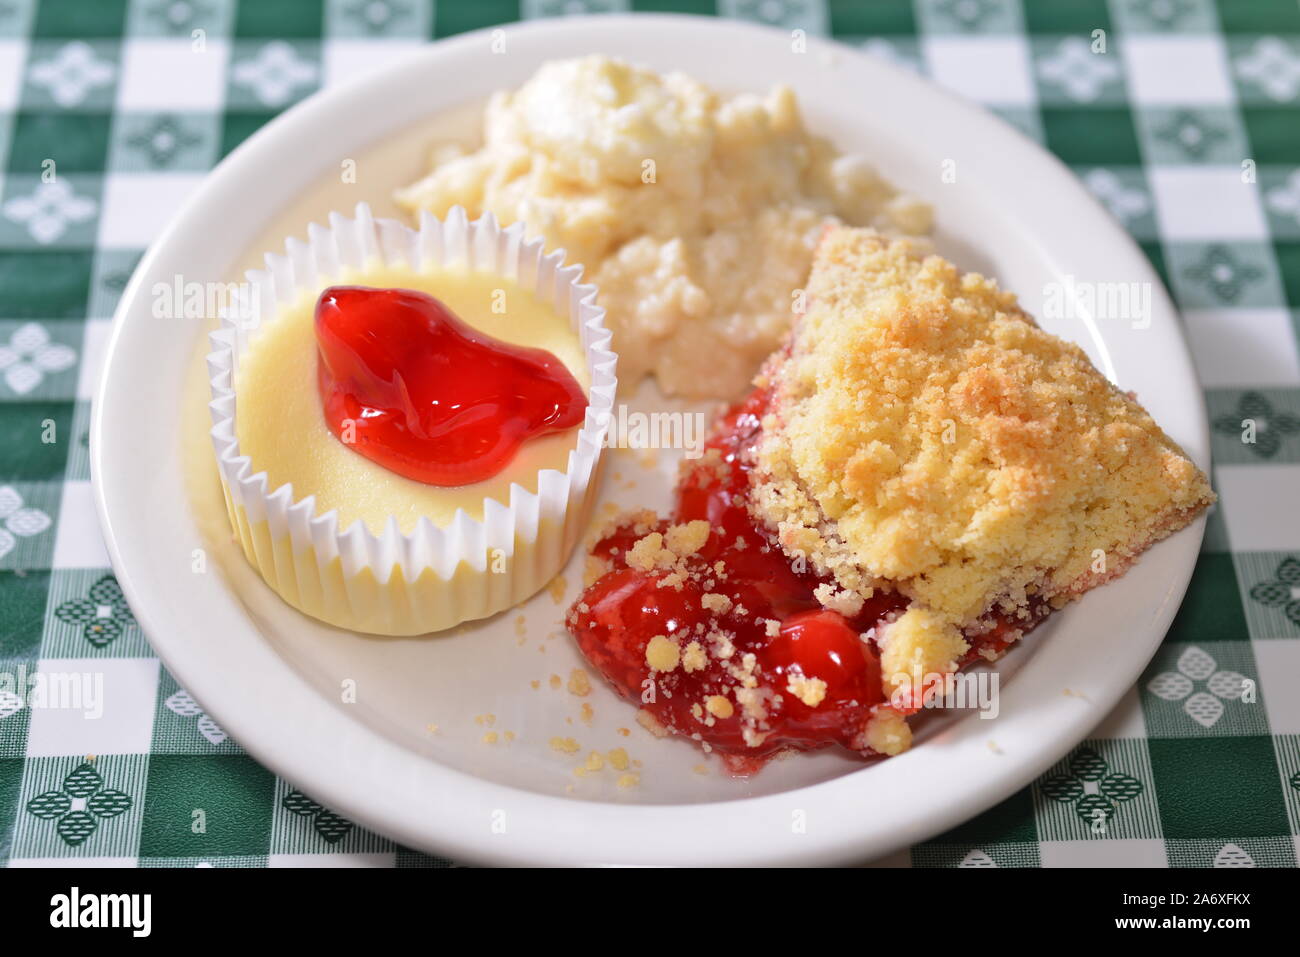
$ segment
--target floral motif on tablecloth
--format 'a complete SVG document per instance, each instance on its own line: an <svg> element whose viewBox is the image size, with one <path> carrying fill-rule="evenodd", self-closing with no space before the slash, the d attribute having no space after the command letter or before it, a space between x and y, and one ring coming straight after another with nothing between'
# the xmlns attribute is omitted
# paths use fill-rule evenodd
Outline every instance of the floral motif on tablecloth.
<svg viewBox="0 0 1300 957"><path fill-rule="evenodd" d="M41 509L25 505L22 495L11 485L0 486L0 558L4 557L17 546L19 538L28 538L41 534L51 526L52 521L49 515Z"/></svg>
<svg viewBox="0 0 1300 957"><path fill-rule="evenodd" d="M64 108L74 107L80 104L92 90L109 85L115 77L116 69L112 63L98 58L94 48L80 40L64 44L52 58L38 60L31 65L28 72L29 81L34 85L45 88L55 103Z"/></svg>
<svg viewBox="0 0 1300 957"><path fill-rule="evenodd" d="M1253 600L1266 607L1279 609L1293 625L1300 627L1300 560L1289 556L1280 562L1272 579L1260 582L1252 587L1249 594Z"/></svg>
<svg viewBox="0 0 1300 957"><path fill-rule="evenodd" d="M1221 670L1213 657L1201 648L1193 646L1185 650L1177 661L1176 670L1158 673L1147 683L1147 690L1166 701L1183 703L1183 711L1203 728L1212 728L1223 716L1226 702L1238 701L1243 697L1248 679L1238 672ZM1203 682L1204 688L1196 690Z"/></svg>
<svg viewBox="0 0 1300 957"><path fill-rule="evenodd" d="M28 233L38 244L48 245L57 241L71 225L88 222L94 218L98 210L98 204L94 199L78 194L73 186L65 179L40 182L31 193L12 197L4 203L2 209L4 217L14 223L24 225Z"/></svg>
<svg viewBox="0 0 1300 957"><path fill-rule="evenodd" d="M1184 268L1183 273L1185 277L1201 284L1220 301L1231 305L1241 298L1247 287L1263 279L1264 271L1256 266L1241 260L1231 248L1221 244L1212 244L1206 248L1199 261Z"/></svg>
<svg viewBox="0 0 1300 957"><path fill-rule="evenodd" d="M335 844L342 840L355 826L351 821L325 808L298 790L292 790L282 799L282 806L290 812L300 816L310 818L317 834L328 843Z"/></svg>
<svg viewBox="0 0 1300 957"><path fill-rule="evenodd" d="M133 803L130 795L118 790L105 788L102 777L88 761L73 770L64 780L60 789L42 793L31 799L26 806L28 812L39 819L57 822L56 830L60 838L70 847L79 846L95 833L101 821L117 817L131 808Z"/></svg>
<svg viewBox="0 0 1300 957"><path fill-rule="evenodd" d="M1077 816L1090 827L1103 827L1117 814L1118 806L1132 800L1143 793L1144 787L1141 781L1130 775L1111 770L1106 761L1094 750L1084 746L1072 758L1067 772L1048 778L1040 786L1044 795L1057 802L1071 805Z"/></svg>
<svg viewBox="0 0 1300 957"><path fill-rule="evenodd" d="M52 341L47 329L39 323L29 322L20 326L12 332L6 344L0 344L0 370L6 386L17 395L26 395L41 384L46 376L67 370L76 363L77 352L68 345Z"/></svg>
<svg viewBox="0 0 1300 957"><path fill-rule="evenodd" d="M135 620L115 577L110 574L102 577L91 586L85 598L73 599L62 603L56 607L55 614L58 619L70 625L80 625L83 637L96 648L105 648L120 637L127 627L135 624Z"/></svg>
<svg viewBox="0 0 1300 957"><path fill-rule="evenodd" d="M1213 426L1216 432L1240 438L1247 433L1247 426L1252 425L1253 441L1242 443L1260 458L1269 459L1274 457L1287 441L1300 434L1300 418L1276 409L1269 399L1257 392L1247 391L1241 395L1234 412L1214 418Z"/></svg>

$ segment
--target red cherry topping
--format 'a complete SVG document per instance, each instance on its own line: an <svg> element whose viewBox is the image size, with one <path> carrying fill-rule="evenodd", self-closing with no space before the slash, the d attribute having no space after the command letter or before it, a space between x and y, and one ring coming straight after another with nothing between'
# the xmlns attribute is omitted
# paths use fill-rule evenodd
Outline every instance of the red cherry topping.
<svg viewBox="0 0 1300 957"><path fill-rule="evenodd" d="M814 591L833 581L790 559L766 528L754 520L748 508L752 446L758 440L771 395L760 389L719 418L706 444L707 456L681 477L672 518L649 526L633 520L609 532L592 550L612 568L583 592L567 620L583 654L623 696L634 701L672 732L691 737L721 754L732 774L751 774L782 749L808 750L836 744L871 758L862 732L875 710L892 707L882 689L878 627L906 609L908 601L898 593L879 591L851 617L823 608ZM652 532L666 533L671 524L702 519L711 524L704 547L682 559L673 571L629 566L626 555L636 542ZM1001 652L1048 613L1047 605L1038 604L1027 622L1008 623L995 616L967 637L971 647L961 665L980 657L981 652ZM654 671L647 661L647 646L657 636L667 637L682 649L682 663L669 672ZM705 593L724 596L728 602L702 600ZM728 705L707 706L716 695L727 699ZM687 662L690 643L700 645Z"/></svg>
<svg viewBox="0 0 1300 957"><path fill-rule="evenodd" d="M328 426L335 435L365 457L403 476L437 486L459 486L485 480L505 469L525 440L581 424L588 404L584 392L567 368L549 351L509 344L472 328L433 296L406 289L333 286L321 293L314 312L318 350L318 385Z"/></svg>

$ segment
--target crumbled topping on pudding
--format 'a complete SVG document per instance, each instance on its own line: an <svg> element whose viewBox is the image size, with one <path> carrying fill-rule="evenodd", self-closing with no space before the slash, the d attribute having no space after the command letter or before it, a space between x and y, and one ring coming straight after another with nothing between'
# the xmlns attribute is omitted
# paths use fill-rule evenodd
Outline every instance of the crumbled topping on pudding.
<svg viewBox="0 0 1300 957"><path fill-rule="evenodd" d="M1030 593L1064 601L1120 573L1149 545L1187 523L1214 499L1204 476L1138 403L1099 374L1081 349L1040 329L996 283L868 230L833 228L821 240L808 284L808 309L794 332L788 354L776 357L766 372L775 384L774 409L757 452L759 478L752 499L757 513L779 531L781 543L804 550L816 567L866 598L884 580L950 623L967 625L1001 599L1022 606Z"/></svg>
<svg viewBox="0 0 1300 957"><path fill-rule="evenodd" d="M743 390L757 367L789 328L792 297L805 280L818 235L826 223L844 222L915 235L930 231L930 207L893 189L861 156L842 154L806 129L793 91L780 85L766 95L723 95L680 73L662 74L609 57L589 56L546 63L518 90L495 94L486 108L483 146L470 152L453 145L437 150L433 171L395 196L404 209L444 215L454 204L464 206L473 218L489 210L504 223L520 222L586 268L585 277L597 285L618 345L620 387L631 388L646 374L654 374L667 394L731 398Z"/></svg>

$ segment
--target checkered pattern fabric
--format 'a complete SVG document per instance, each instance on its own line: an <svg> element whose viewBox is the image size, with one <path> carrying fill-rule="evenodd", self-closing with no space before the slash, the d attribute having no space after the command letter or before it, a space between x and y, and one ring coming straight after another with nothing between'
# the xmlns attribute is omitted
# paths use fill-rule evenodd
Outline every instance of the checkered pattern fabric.
<svg viewBox="0 0 1300 957"><path fill-rule="evenodd" d="M1141 244L1179 303L1212 416L1218 505L1185 604L1152 665L1093 736L1025 790L953 831L883 862L918 866L1135 865L1296 866L1300 826L1300 405L1300 7L1290 0L834 0L293 0L0 0L0 674L99 673L113 708L98 722L66 710L35 708L0 690L0 860L16 866L58 861L136 865L443 864L358 828L254 763L161 667L134 621L109 568L92 504L87 464L88 405L116 301L144 249L213 164L271 117L312 92L434 38L519 19L634 8L717 14L830 36L913 67L997 112L1065 160Z"/></svg>

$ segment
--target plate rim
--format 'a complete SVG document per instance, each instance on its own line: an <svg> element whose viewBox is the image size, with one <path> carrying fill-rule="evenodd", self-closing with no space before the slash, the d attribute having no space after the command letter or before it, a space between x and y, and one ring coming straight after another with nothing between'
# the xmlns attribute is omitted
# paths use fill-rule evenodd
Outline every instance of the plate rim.
<svg viewBox="0 0 1300 957"><path fill-rule="evenodd" d="M210 712L257 761L351 819L404 844L462 859L507 864L669 863L798 864L862 861L923 840L979 813L1023 787L1076 746L1110 711L1141 673L1161 643L1190 580L1205 522L1205 518L1162 545L1170 569L1167 590L1154 598L1140 665L1123 682L1110 682L1094 709L1078 709L1009 771L992 776L965 794L966 803L951 801L884 833L860 827L848 834L805 834L794 840L758 840L746 827L773 826L775 812L787 819L791 796L831 814L855 807L849 798L859 772L777 794L698 804L629 804L572 800L490 782L407 751L360 722L342 715L281 658L292 695L319 698L321 720L327 711L377 748L370 754L349 736L347 743L359 760L376 762L395 748L424 767L406 769L404 783L389 781L387 788L358 788L357 775L318 765L313 752L288 753L280 742L254 728L254 716L223 703ZM127 599L154 651L177 680L203 705L225 700L177 644L159 641L158 597L123 554L127 547L114 518L121 482L113 478L113 443L106 438L106 412L128 313L167 247L185 228L213 184L233 178L250 159L291 135L295 124L347 97L359 98L427 60L452 59L504 29L508 37L591 36L627 28L630 19L645 31L684 29L729 33L746 42L790 40L786 31L750 23L690 15L629 13L503 24L436 41L385 67L316 94L277 116L223 159L173 217L139 263L116 309L92 406L89 454L94 497L110 560ZM865 60L947 116L1015 140L1052 174L1042 178L1064 193L1123 254L1131 273L1152 285L1154 315L1166 315L1173 336L1163 336L1191 386L1198 446L1188 453L1208 471L1209 433L1203 398L1172 300L1134 240L1102 209L1060 159L995 116L920 77L833 40L808 37L808 54ZM509 802L526 805L523 834L503 842L485 826L475 838L465 828L483 825L482 813ZM426 785L437 784L456 796L413 816L406 800L413 795L438 798ZM572 840L575 835L619 835L617 847ZM909 766L907 754L867 771ZM691 833L692 839L665 840L671 828ZM1002 696L1017 695L1015 683Z"/></svg>

